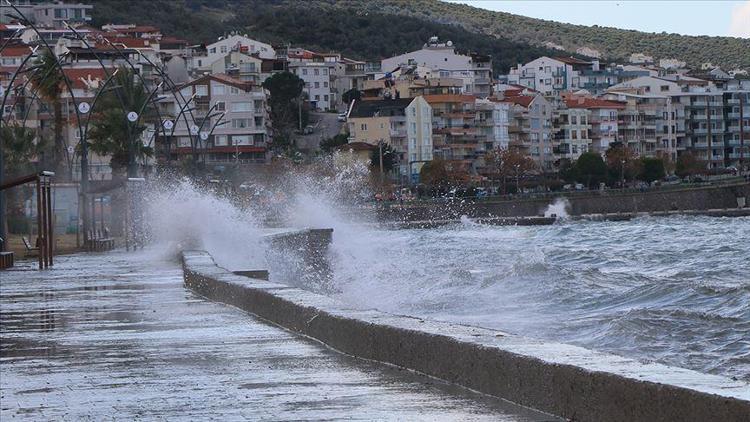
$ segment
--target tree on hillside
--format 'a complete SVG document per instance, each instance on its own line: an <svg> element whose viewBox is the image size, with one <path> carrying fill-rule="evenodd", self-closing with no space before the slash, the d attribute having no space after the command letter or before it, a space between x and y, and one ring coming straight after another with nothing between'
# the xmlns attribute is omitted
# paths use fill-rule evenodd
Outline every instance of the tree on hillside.
<svg viewBox="0 0 750 422"><path fill-rule="evenodd" d="M72 180L72 158L68 152L67 144L63 136L64 127L65 125L62 107L62 96L64 89L64 80L65 76L57 62L57 58L52 50L44 49L33 62L33 70L29 76L32 85L42 99L52 103L54 120L54 155L52 162L56 164L55 171L60 180Z"/></svg>
<svg viewBox="0 0 750 422"><path fill-rule="evenodd" d="M91 151L103 156L110 156L110 165L114 178L137 177L137 161L153 155L153 148L142 143L141 136L146 129L144 122L145 116L140 116L136 122L130 122L127 117L128 112L147 114L145 105L149 98L149 94L140 81L136 78L132 69L122 66L114 77L112 85L99 88L107 90L99 99L92 113L92 125L88 135Z"/></svg>
<svg viewBox="0 0 750 422"><path fill-rule="evenodd" d="M535 168L535 163L531 158L515 149L509 148L497 148L488 152L485 156L485 162L491 176L494 180L498 180L502 183L503 194L507 193L507 182L509 178L513 179L522 177Z"/></svg>
<svg viewBox="0 0 750 422"><path fill-rule="evenodd" d="M675 167L675 174L681 178L689 178L702 173L706 168L706 163L698 158L695 154L689 151L686 151L678 156Z"/></svg>
<svg viewBox="0 0 750 422"><path fill-rule="evenodd" d="M283 72L272 75L263 82L262 86L270 92L269 102L271 109L272 128L274 136L274 148L279 152L287 151L292 143L294 130L307 124L306 119L307 111L303 110L302 121L300 125L300 114L303 98L304 81L295 74L288 72Z"/></svg>
<svg viewBox="0 0 750 422"><path fill-rule="evenodd" d="M656 180L659 180L665 177L664 161L659 158L654 158L644 157L640 159L641 163L641 169L638 175L638 179L650 183Z"/></svg>
<svg viewBox="0 0 750 422"><path fill-rule="evenodd" d="M599 153L591 152L587 152L582 154L576 161L573 167L573 170L580 182L585 182L589 189L607 180L607 166Z"/></svg>

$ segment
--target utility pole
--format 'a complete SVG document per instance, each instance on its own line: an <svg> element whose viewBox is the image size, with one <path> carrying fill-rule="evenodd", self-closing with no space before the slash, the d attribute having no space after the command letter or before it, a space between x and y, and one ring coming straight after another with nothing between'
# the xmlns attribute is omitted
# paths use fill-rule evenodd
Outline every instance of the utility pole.
<svg viewBox="0 0 750 422"><path fill-rule="evenodd" d="M381 187L384 183L384 177L383 150L383 140L381 139L378 144L379 146L379 161L380 175Z"/></svg>

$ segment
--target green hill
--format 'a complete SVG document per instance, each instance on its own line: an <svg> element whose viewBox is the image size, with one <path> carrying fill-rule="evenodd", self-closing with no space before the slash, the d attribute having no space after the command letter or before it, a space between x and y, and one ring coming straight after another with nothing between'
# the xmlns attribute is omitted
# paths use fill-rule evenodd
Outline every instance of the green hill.
<svg viewBox="0 0 750 422"><path fill-rule="evenodd" d="M453 42L462 50L493 55L495 71L506 72L510 66L543 55L569 54L581 46L601 51L605 60L625 60L631 53L640 52L657 58L678 58L694 66L707 61L729 69L739 67L750 68L750 40L725 37L697 37L672 34L654 34L610 28L580 26L541 20L433 0L360 0L334 1L259 0L247 1L219 0L130 0L125 7L121 0L96 0L94 4L94 25L131 22L158 26L167 34L182 37L194 42L210 42L226 32L236 31L273 44L290 43L314 49L339 51L355 59L375 60L419 48L432 34ZM545 47L547 42L564 47L567 53Z"/></svg>

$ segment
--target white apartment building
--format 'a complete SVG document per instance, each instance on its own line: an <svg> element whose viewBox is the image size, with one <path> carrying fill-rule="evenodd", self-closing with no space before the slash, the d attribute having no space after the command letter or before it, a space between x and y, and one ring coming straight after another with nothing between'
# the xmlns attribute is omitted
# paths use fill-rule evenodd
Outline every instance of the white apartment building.
<svg viewBox="0 0 750 422"><path fill-rule="evenodd" d="M404 175L408 174L412 181L418 181L420 171L425 162L432 161L433 157L432 134L432 108L422 96L417 96L406 108L406 117L408 145L407 150L408 163L401 163L401 174Z"/></svg>
<svg viewBox="0 0 750 422"><path fill-rule="evenodd" d="M487 150L500 148L507 149L510 141L509 132L509 117L511 104L506 102L487 100L489 99L477 99L475 106L477 113L477 125L480 127L486 143L485 148Z"/></svg>
<svg viewBox="0 0 750 422"><path fill-rule="evenodd" d="M295 74L305 82L304 92L307 94L309 103L313 109L322 110L328 110L334 108L337 102L335 95L332 91L331 80L331 74L335 66L335 62L302 62L296 61L289 63L289 71Z"/></svg>
<svg viewBox="0 0 750 422"><path fill-rule="evenodd" d="M195 54L192 58L191 68L197 70L210 70L210 68L217 60L222 59L229 53L233 51L237 51L251 55L257 54L260 59L275 59L276 53L271 45L249 38L245 35L231 35L227 37L221 37L215 42L206 46L206 51L204 55Z"/></svg>
<svg viewBox="0 0 750 422"><path fill-rule="evenodd" d="M584 70L599 71L599 64L596 60L588 62L570 57L560 57L552 58L544 56L525 64L521 64L511 69L508 75L508 84L522 86L533 89L547 96L557 96L560 92L576 90L583 87L583 81L580 74Z"/></svg>
<svg viewBox="0 0 750 422"><path fill-rule="evenodd" d="M436 37L432 37L421 49L385 59L381 61L381 71L388 73L400 68L404 65L414 65L429 68L433 77L462 79L463 83L462 93L473 94L484 98L491 94L492 79L491 72L491 62L489 56L457 54L451 40L441 44Z"/></svg>

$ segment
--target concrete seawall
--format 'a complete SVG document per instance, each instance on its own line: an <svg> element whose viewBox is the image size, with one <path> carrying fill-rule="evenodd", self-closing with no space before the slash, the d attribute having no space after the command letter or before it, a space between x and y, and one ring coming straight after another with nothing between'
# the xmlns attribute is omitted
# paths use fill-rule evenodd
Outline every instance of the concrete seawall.
<svg viewBox="0 0 750 422"><path fill-rule="evenodd" d="M738 207L738 198L750 198L750 183L739 183L730 185L697 187L681 189L620 193L609 191L578 193L565 197L570 205L568 211L570 215L625 213L647 213L690 210L729 209ZM403 206L393 205L376 209L378 217L381 221L413 221L458 219L463 215L473 218L494 217L519 217L543 215L544 211L555 199L553 196L543 198L522 198L511 200L500 200L488 199L478 200L467 198L452 202L432 201L428 202L408 203Z"/></svg>
<svg viewBox="0 0 750 422"><path fill-rule="evenodd" d="M208 298L235 306L296 332L315 338L337 350L355 356L400 366L555 415L579 421L705 421L709 420L746 421L750 419L750 384L725 378L657 364L644 364L628 359L573 346L530 339L493 330L383 313L375 310L357 310L326 296L280 284L237 275L217 266L210 255L202 251L184 251L183 256L184 281L187 287Z"/></svg>

